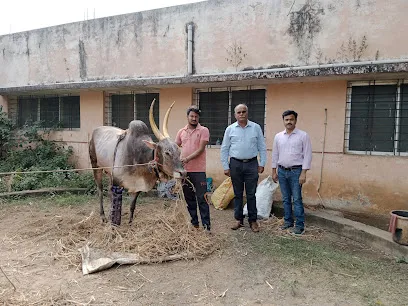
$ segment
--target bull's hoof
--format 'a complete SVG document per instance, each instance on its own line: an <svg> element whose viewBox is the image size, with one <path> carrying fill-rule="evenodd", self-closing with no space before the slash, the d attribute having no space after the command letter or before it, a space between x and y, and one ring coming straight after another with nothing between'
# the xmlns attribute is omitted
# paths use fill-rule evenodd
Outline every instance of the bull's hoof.
<svg viewBox="0 0 408 306"><path fill-rule="evenodd" d="M107 223L107 220L105 216L103 215L101 215L101 219L102 223L103 224Z"/></svg>

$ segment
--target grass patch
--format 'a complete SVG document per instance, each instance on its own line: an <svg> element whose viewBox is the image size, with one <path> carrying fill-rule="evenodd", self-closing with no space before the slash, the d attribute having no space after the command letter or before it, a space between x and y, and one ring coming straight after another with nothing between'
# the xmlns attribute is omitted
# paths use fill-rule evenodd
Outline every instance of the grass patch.
<svg viewBox="0 0 408 306"><path fill-rule="evenodd" d="M22 206L28 205L30 206L34 205L37 207L44 209L48 209L54 207L72 206L93 205L99 212L99 198L97 194L80 194L65 192L65 193L33 195L25 196L11 196L7 198L0 198L0 207L5 208L5 207ZM138 198L136 207L142 205L149 204L152 198L144 193L141 193ZM123 196L122 203L126 210L132 199L131 195L130 195L125 192ZM110 203L110 199L107 190L104 194L104 201L105 211L108 211Z"/></svg>
<svg viewBox="0 0 408 306"><path fill-rule="evenodd" d="M258 236L247 240L252 246L255 252L261 253L267 256L272 256L276 259L293 265L299 267L314 265L325 269L334 273L346 274L352 277L360 277L365 275L369 275L374 278L379 272L389 272L391 267L395 266L395 261L385 258L374 258L370 256L364 257L357 253L359 251L345 250L341 249L334 243L326 240L320 241L312 241L290 236L281 236L275 237L267 233L262 233Z"/></svg>
<svg viewBox="0 0 408 306"><path fill-rule="evenodd" d="M301 271L309 276L312 282L313 278L318 278L325 275L325 282L336 291L344 293L345 292L359 296L365 305L407 305L406 290L408 283L408 265L399 262L393 258L378 254L378 252L367 248L352 241L347 242L348 246L343 248L346 244L342 237L336 236L340 241L336 241L336 237L325 234L321 240L310 240L289 236L281 236L265 231L255 235L236 235L241 249L252 250L251 258L262 258L266 262L271 262L285 267L289 271ZM288 279L287 287L291 290L292 285L296 287L293 279ZM391 295L396 297L391 301L380 298ZM244 264L251 266L251 261ZM308 282L301 285L308 286Z"/></svg>
<svg viewBox="0 0 408 306"><path fill-rule="evenodd" d="M0 204L3 208L7 207L30 206L35 206L39 208L51 208L57 206L76 206L87 205L91 202L96 202L96 195L79 194L67 193L55 194L51 194L32 196L16 196L5 198L0 198Z"/></svg>

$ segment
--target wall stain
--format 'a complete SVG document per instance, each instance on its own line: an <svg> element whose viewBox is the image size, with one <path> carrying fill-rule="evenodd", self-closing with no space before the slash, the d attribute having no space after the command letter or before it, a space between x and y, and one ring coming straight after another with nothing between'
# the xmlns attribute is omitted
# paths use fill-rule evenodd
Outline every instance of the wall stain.
<svg viewBox="0 0 408 306"><path fill-rule="evenodd" d="M121 30L120 28L117 32L117 36L116 43L118 45L120 45L121 41Z"/></svg>
<svg viewBox="0 0 408 306"><path fill-rule="evenodd" d="M79 64L80 76L81 80L83 80L87 78L87 66L86 61L87 63L87 57L85 49L84 42L81 40L79 40Z"/></svg>
<svg viewBox="0 0 408 306"><path fill-rule="evenodd" d="M312 51L314 39L321 29L321 24L320 15L324 15L324 10L320 2L316 0L307 0L306 2L300 10L292 12L290 12L290 22L288 30L288 34L292 37L297 47L298 51L298 59L308 65Z"/></svg>
<svg viewBox="0 0 408 306"><path fill-rule="evenodd" d="M321 48L316 46L316 50L315 59L318 64L328 63L351 62L356 62L361 61L364 57L364 59L368 59L368 55L366 51L368 47L367 38L364 34L360 41L359 41L350 36L347 43L343 42L336 52L336 56L333 58L325 56ZM376 61L379 57L379 50L377 50L374 58Z"/></svg>
<svg viewBox="0 0 408 306"><path fill-rule="evenodd" d="M170 25L167 25L167 27L163 35L163 37L166 37L169 31L170 27Z"/></svg>
<svg viewBox="0 0 408 306"><path fill-rule="evenodd" d="M28 32L25 33L26 49L26 54L29 58L30 55L29 42L29 36Z"/></svg>
<svg viewBox="0 0 408 306"><path fill-rule="evenodd" d="M226 49L227 54L226 61L234 67L237 72L238 70L239 65L240 66L244 59L247 55L243 50L241 42L234 41L233 43L229 45Z"/></svg>
<svg viewBox="0 0 408 306"><path fill-rule="evenodd" d="M337 58L341 60L346 62L353 61L360 61L368 46L366 37L365 35L361 38L361 42L357 42L354 38L350 37L346 46L343 42L340 48L337 52Z"/></svg>
<svg viewBox="0 0 408 306"><path fill-rule="evenodd" d="M152 28L154 38L155 37L157 36L158 22L158 18L157 13L156 11L152 12L152 15L150 19L152 23Z"/></svg>

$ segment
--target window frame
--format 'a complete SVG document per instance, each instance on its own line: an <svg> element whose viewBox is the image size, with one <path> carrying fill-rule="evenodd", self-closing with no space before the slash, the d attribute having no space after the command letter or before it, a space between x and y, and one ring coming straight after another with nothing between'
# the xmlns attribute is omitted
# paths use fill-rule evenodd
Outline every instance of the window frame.
<svg viewBox="0 0 408 306"><path fill-rule="evenodd" d="M351 81L347 83L346 103L345 118L344 143L344 153L349 154L357 155L388 156L408 156L408 152L400 152L399 149L400 123L401 119L400 117L401 111L401 85L408 83L403 80L372 80L370 81ZM351 132L350 130L351 112L352 102L351 100L353 87L364 86L383 86L388 85L396 86L395 109L395 114L394 121L395 125L394 134L394 143L392 152L373 151L369 151L349 150L350 140L350 136Z"/></svg>
<svg viewBox="0 0 408 306"><path fill-rule="evenodd" d="M64 117L63 111L64 107L63 106L64 98L69 97L78 97L79 107L79 122L78 120L79 126L77 127L58 127L59 129L64 130L81 130L81 118L80 95L46 95L44 96L17 96L15 102L16 100L16 111L15 115L16 117L15 121L17 126L21 128L27 123L21 123L20 120L21 120L20 116L21 112L20 105L20 100L28 100L26 99L36 100L37 104L36 111L36 120L33 120L33 122L40 122L42 113L41 112L41 99L47 99L58 98L58 124L62 124ZM41 127L45 129L49 129L51 127L43 126Z"/></svg>
<svg viewBox="0 0 408 306"><path fill-rule="evenodd" d="M193 96L194 104L200 108L199 94L202 92L221 92L228 91L229 95L228 100L229 98L228 105L228 120L227 127L236 121L234 117L233 119L232 112L233 112L232 107L233 103L232 102L232 91L240 91L261 90L265 90L264 111L264 120L263 129L264 139L266 138L265 133L267 126L266 114L267 110L267 86L254 86L237 86L221 87L195 88L194 91L194 98ZM220 145L212 144L208 144L206 148L221 148L221 143ZM210 133L211 135L211 130Z"/></svg>
<svg viewBox="0 0 408 306"><path fill-rule="evenodd" d="M144 118L137 118L137 95L141 95L154 94L158 96L158 99L156 99L155 108L157 107L158 114L156 115L158 116L156 124L159 129L161 128L160 119L160 90L140 90L138 91L119 91L121 92L111 91L105 92L105 100L104 113L105 111L104 120L104 125L113 126L113 105L112 96L132 95L133 97L132 105L133 105L133 120L142 120ZM145 123L150 131L151 129L148 116L147 117L147 121ZM149 135L152 137L153 141L157 141L156 137L153 132ZM118 125L114 127L120 128ZM128 127L124 128L127 129Z"/></svg>

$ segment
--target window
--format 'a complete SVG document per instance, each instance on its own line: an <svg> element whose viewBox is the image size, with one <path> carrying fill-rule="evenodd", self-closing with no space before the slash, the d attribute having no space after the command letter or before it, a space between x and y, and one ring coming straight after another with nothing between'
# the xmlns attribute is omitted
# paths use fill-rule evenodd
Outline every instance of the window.
<svg viewBox="0 0 408 306"><path fill-rule="evenodd" d="M59 115L59 98L57 97L53 97L49 98L41 98L40 101L40 122L41 120L43 126L47 128L51 128L52 127L57 126L60 120Z"/></svg>
<svg viewBox="0 0 408 306"><path fill-rule="evenodd" d="M265 121L265 107L266 93L265 89L248 89L246 90L237 88L221 89L213 89L215 88L204 91L198 90L196 94L199 107L201 111L200 119L200 123L207 127L210 132L210 138L209 145L220 145L222 142L224 133L227 126L236 121L234 114L234 109L237 105L242 103L247 105L249 110L249 120L253 121L259 124L263 132Z"/></svg>
<svg viewBox="0 0 408 306"><path fill-rule="evenodd" d="M34 122L38 121L38 99L32 98L22 98L18 100L18 109L17 124L21 127L26 124L31 124Z"/></svg>
<svg viewBox="0 0 408 306"><path fill-rule="evenodd" d="M112 121L111 125L118 127L122 129L127 129L130 121L137 119L142 121L146 124L149 129L152 139L156 139L151 129L149 121L149 112L150 106L153 100L156 99L155 104L153 110L153 116L157 126L159 127L159 93L146 93L144 94L111 94L111 117Z"/></svg>
<svg viewBox="0 0 408 306"><path fill-rule="evenodd" d="M345 152L364 154L377 154L400 155L408 152L408 84L402 84L401 82L387 83L370 82L368 83L351 83L348 89L347 110L346 115Z"/></svg>
<svg viewBox="0 0 408 306"><path fill-rule="evenodd" d="M21 127L26 124L31 124L34 122L41 121L43 127L49 128L56 126L69 129L76 128L80 128L80 96L66 96L62 97L46 97L38 98L30 97L28 98L24 97L18 98L17 124Z"/></svg>
<svg viewBox="0 0 408 306"><path fill-rule="evenodd" d="M228 125L229 119L229 91L223 91L221 92L199 92L199 107L201 111L200 119L200 123L207 127L210 132L210 139L208 144L213 145L220 145L222 141L225 129Z"/></svg>
<svg viewBox="0 0 408 306"><path fill-rule="evenodd" d="M80 100L78 96L67 96L61 98L62 105L60 117L60 121L63 127L67 127L78 128L80 127Z"/></svg>

